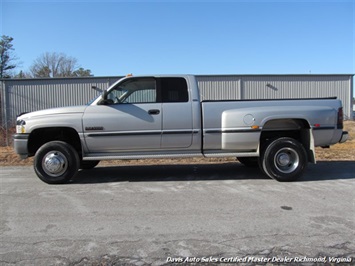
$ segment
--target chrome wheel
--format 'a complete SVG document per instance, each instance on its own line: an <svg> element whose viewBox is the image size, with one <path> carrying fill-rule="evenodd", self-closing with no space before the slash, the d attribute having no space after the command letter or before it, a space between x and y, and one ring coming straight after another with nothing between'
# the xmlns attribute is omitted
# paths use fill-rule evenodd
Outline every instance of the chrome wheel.
<svg viewBox="0 0 355 266"><path fill-rule="evenodd" d="M48 175L52 177L57 177L63 175L66 171L68 167L68 161L65 155L59 151L50 151L43 157L42 164L43 171Z"/></svg>
<svg viewBox="0 0 355 266"><path fill-rule="evenodd" d="M282 172L283 173L292 173L299 166L300 160L297 151L289 147L286 147L281 149L275 154L274 159L274 164L278 171Z"/></svg>

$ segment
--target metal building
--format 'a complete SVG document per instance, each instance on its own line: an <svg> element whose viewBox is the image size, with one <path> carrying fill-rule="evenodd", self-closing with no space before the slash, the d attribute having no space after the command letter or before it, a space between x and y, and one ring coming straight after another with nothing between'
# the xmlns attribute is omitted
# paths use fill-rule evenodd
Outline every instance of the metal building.
<svg viewBox="0 0 355 266"><path fill-rule="evenodd" d="M33 79L5 79L1 80L1 123L2 127L11 127L15 122L16 116L23 112L30 112L50 108L67 106L82 105L87 103L98 96L102 90L106 88L119 79L119 77L86 77L84 78L55 78Z"/></svg>
<svg viewBox="0 0 355 266"><path fill-rule="evenodd" d="M271 99L294 98L304 98L337 97L343 101L345 119L351 119L353 115L352 110L353 88L353 74L343 74L339 75L198 75L197 78L199 86L202 100L227 100L234 99L238 100L251 99ZM17 115L23 112L29 112L48 108L86 104L100 93L102 89L107 88L121 77L86 77L84 78L57 78L35 79L7 79L1 80L1 126L7 128L13 126Z"/></svg>
<svg viewBox="0 0 355 266"><path fill-rule="evenodd" d="M244 100L253 99L278 99L301 98L311 98L336 97L342 101L344 109L344 119L353 119L352 109L353 89L353 74L334 74L332 75L215 75L197 76L200 91L203 100L236 99Z"/></svg>

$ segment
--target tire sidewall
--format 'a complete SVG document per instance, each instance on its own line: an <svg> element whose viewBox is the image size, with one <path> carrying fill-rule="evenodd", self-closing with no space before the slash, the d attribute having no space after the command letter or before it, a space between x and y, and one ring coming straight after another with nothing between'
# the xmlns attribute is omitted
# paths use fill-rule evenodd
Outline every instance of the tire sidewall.
<svg viewBox="0 0 355 266"><path fill-rule="evenodd" d="M302 144L296 140L291 138L280 138L271 142L266 148L263 154L262 159L262 168L265 173L270 177L274 179L279 181L286 182L294 181L301 177L306 167L308 161L307 158L307 154ZM285 173L276 168L275 161L275 156L280 150L285 148L290 148L294 150L297 154L299 158L299 162L297 167L293 171L289 173Z"/></svg>
<svg viewBox="0 0 355 266"><path fill-rule="evenodd" d="M34 164L34 169L38 177L44 182L50 184L58 184L67 183L71 178L75 176L79 168L80 162L78 154L74 148L69 144L65 142L59 141L53 141L45 144L41 146L38 150L35 155ZM58 151L62 153L66 158L68 165L66 171L62 175L55 177L48 175L43 169L42 162L45 155L51 151Z"/></svg>

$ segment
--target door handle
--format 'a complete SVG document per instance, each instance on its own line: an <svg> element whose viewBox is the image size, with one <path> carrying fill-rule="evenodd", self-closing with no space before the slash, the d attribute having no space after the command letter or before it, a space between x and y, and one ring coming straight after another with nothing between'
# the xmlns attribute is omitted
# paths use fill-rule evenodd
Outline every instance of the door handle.
<svg viewBox="0 0 355 266"><path fill-rule="evenodd" d="M160 110L156 109L152 109L148 111L148 114L152 115L156 115L160 114Z"/></svg>

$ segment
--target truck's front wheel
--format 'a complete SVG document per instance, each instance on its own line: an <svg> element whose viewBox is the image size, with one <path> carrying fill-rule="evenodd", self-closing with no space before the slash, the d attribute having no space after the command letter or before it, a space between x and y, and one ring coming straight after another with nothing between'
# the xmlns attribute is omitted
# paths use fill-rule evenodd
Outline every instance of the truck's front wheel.
<svg viewBox="0 0 355 266"><path fill-rule="evenodd" d="M52 141L45 144L39 148L35 155L34 164L34 168L37 175L40 179L46 183L50 184L54 184L67 183L77 172L80 166L80 162L78 154L74 148L69 144L65 142L59 141Z"/></svg>
<svg viewBox="0 0 355 266"><path fill-rule="evenodd" d="M271 142L266 146L262 152L260 160L261 166L263 171L270 177L276 180L281 181L294 181L301 177L307 165L307 154L302 144L296 140L292 138L284 137L275 140Z"/></svg>

